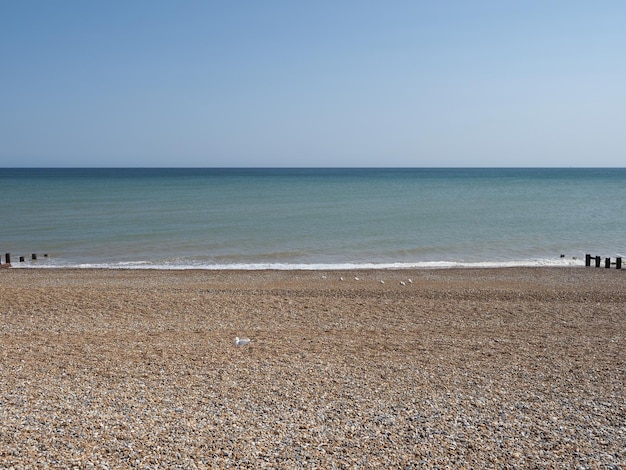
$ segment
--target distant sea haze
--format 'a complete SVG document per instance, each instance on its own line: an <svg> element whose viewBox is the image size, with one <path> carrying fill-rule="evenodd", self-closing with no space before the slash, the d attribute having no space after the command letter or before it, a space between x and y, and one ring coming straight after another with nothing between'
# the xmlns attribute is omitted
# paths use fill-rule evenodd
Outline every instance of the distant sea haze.
<svg viewBox="0 0 626 470"><path fill-rule="evenodd" d="M626 169L200 169L0 169L0 253L10 252L15 267L77 267L198 269L328 269L404 267L582 265L585 253L610 257L626 255ZM32 261L31 253L40 254Z"/></svg>

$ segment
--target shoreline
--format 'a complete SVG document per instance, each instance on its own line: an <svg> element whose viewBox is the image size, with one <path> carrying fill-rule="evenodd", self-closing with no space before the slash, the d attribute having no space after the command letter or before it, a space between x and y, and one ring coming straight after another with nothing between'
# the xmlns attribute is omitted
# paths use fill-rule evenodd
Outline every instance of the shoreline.
<svg viewBox="0 0 626 470"><path fill-rule="evenodd" d="M625 272L605 268L519 267L321 271L159 270L64 268L2 270L0 312L0 467L51 466L165 467L216 468L245 466L305 468L316 467L548 467L619 468L626 465L626 308ZM253 339L249 346L235 347L235 336Z"/></svg>
<svg viewBox="0 0 626 470"><path fill-rule="evenodd" d="M89 263L55 264L56 261L46 255L46 259L38 260L26 260L12 266L18 269L125 269L174 271L179 270L236 271L261 271L265 270L288 271L329 271L352 270L395 270L418 269L482 268L553 267L578 267L585 266L584 260L577 257L541 258L489 261L433 261L411 262L363 262L359 263L351 262L329 263L261 263L249 262L222 264L216 263L201 264L201 262L165 264L141 261L131 261L104 263Z"/></svg>

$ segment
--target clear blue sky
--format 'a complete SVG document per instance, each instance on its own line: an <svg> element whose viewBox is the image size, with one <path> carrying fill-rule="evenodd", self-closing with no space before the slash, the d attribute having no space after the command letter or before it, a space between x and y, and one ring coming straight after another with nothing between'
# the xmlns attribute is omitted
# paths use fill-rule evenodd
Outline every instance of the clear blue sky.
<svg viewBox="0 0 626 470"><path fill-rule="evenodd" d="M8 0L0 2L0 166L626 166L626 1L446 1L206 1L90 1Z"/></svg>

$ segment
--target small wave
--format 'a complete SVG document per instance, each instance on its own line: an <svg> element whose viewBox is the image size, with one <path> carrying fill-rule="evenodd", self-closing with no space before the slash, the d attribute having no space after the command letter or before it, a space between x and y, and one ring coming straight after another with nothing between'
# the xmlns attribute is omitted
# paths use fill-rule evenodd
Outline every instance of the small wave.
<svg viewBox="0 0 626 470"><path fill-rule="evenodd" d="M262 263L226 263L220 264L200 262L174 263L164 263L145 261L105 263L66 263L60 262L41 264L31 264L15 267L22 268L67 268L90 269L123 269L188 270L310 270L329 271L333 270L420 269L471 268L541 267L561 267L584 266L584 260L573 258L565 258L547 259L543 258L522 260L470 262L456 261L435 261L413 262L379 263L278 263L274 262Z"/></svg>

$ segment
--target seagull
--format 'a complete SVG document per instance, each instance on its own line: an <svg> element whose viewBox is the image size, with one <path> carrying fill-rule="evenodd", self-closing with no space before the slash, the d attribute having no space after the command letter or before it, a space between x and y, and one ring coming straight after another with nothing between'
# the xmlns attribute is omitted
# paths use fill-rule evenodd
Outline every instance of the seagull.
<svg viewBox="0 0 626 470"><path fill-rule="evenodd" d="M384 284L384 280L380 280L380 283L383 284Z"/></svg>
<svg viewBox="0 0 626 470"><path fill-rule="evenodd" d="M250 339L246 338L242 338L236 337L235 340L235 346L238 347L246 345L250 343L251 341Z"/></svg>
<svg viewBox="0 0 626 470"><path fill-rule="evenodd" d="M413 282L411 278L409 278L408 281L411 285Z"/></svg>
<svg viewBox="0 0 626 470"><path fill-rule="evenodd" d="M400 281L400 285L405 286L406 285L404 281Z"/></svg>
<svg viewBox="0 0 626 470"><path fill-rule="evenodd" d="M345 279L342 277L340 277L339 280L342 281Z"/></svg>
<svg viewBox="0 0 626 470"><path fill-rule="evenodd" d="M357 277L354 277L355 282L356 281L357 281L361 280Z"/></svg>

